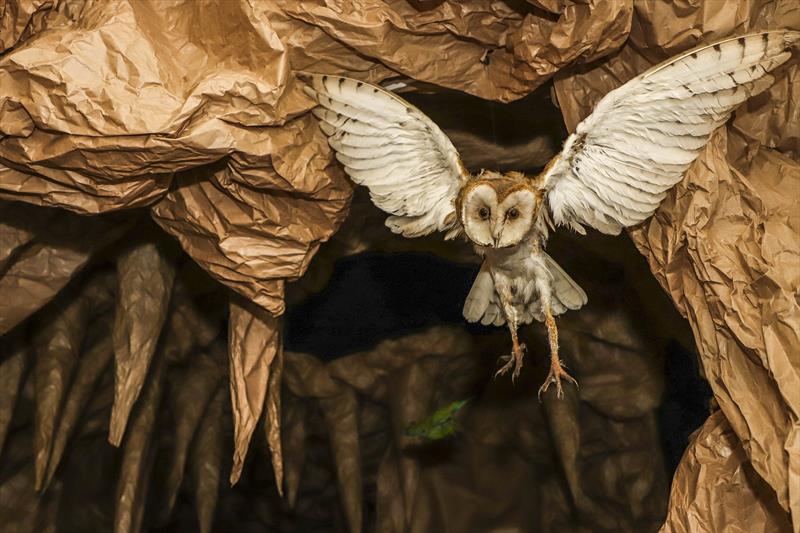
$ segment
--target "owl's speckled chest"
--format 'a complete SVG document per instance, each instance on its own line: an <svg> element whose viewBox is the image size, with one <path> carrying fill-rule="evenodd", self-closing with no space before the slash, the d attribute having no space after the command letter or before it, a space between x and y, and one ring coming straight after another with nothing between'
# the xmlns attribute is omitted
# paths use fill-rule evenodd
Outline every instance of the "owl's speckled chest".
<svg viewBox="0 0 800 533"><path fill-rule="evenodd" d="M533 295L546 289L549 284L549 273L535 243L530 241L518 246L500 249L488 247L475 246L476 252L485 258L495 284L495 291L499 297L503 291L507 292L506 297L510 299L510 303L521 312L526 305L533 300Z"/></svg>

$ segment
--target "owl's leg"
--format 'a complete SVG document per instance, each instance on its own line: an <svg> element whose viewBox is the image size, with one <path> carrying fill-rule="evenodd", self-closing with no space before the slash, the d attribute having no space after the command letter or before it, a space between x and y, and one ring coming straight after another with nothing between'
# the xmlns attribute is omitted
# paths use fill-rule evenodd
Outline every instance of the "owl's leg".
<svg viewBox="0 0 800 533"><path fill-rule="evenodd" d="M507 288L500 291L502 303L502 307L511 336L512 340L512 352L510 356L504 356L509 359L504 366L496 372L495 376L502 375L506 373L513 368L512 377L512 381L516 380L520 374L523 362L524 351L526 347L525 344L519 343L518 334L518 316L516 310L511 303L511 295Z"/></svg>
<svg viewBox="0 0 800 533"><path fill-rule="evenodd" d="M561 383L561 377L572 383L577 387L578 385L577 381L565 371L559 358L558 351L558 332L555 321L549 303L544 303L543 308L545 319L545 323L547 327L551 358L551 366L547 377L545 381L538 391L539 398L544 393L552 383L556 383L557 397L562 399L564 395Z"/></svg>

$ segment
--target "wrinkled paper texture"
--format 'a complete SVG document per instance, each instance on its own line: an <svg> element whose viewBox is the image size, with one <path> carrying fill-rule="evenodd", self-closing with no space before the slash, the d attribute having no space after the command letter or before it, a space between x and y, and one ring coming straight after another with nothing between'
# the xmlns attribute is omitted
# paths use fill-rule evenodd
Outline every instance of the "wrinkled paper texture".
<svg viewBox="0 0 800 533"><path fill-rule="evenodd" d="M800 289L800 170L797 140L797 99L788 95L797 88L797 60L777 73L776 86L742 106L730 127L715 134L704 152L651 219L631 231L631 237L649 261L652 270L692 327L705 374L721 409L750 458L753 468L767 483L785 513L791 512L794 531L800 528L800 362L797 356L800 345L800 305L796 297ZM573 129L603 94L659 61L705 41L765 27L800 28L800 12L792 2L753 2L749 10L721 2L682 11L665 3L652 3L636 11L629 43L617 56L593 69L557 80L555 88L568 128ZM679 470L675 481L698 498L713 498L716 490L726 490L723 483L710 487L681 484L685 470ZM728 506L728 526L747 530L746 503ZM666 527L676 527L677 514L672 513ZM692 498L673 492L673 498Z"/></svg>

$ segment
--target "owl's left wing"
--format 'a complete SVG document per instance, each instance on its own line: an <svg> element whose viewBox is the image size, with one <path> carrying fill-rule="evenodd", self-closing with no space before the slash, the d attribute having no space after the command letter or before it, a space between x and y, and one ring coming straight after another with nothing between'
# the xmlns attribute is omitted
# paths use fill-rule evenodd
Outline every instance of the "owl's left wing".
<svg viewBox="0 0 800 533"><path fill-rule="evenodd" d="M394 94L371 84L340 76L300 73L299 77L307 83L305 91L321 105L313 110L337 157L353 181L368 188L373 204L392 215L385 223L394 232L409 237L426 235L436 231L446 231L446 238L453 238L461 232L455 211L454 201L469 176L451 142L441 129L417 108Z"/></svg>
<svg viewBox="0 0 800 533"><path fill-rule="evenodd" d="M561 153L545 170L543 185L547 192L547 199L555 224L570 226L582 234L584 223L608 234L618 234L623 227L635 225L652 215L671 187L678 183L716 129L728 120L733 110L747 98L769 87L774 80L768 73L791 57L790 46L800 40L800 31L775 30L734 37L689 51L649 70L604 96L589 116L581 122L567 140Z"/></svg>

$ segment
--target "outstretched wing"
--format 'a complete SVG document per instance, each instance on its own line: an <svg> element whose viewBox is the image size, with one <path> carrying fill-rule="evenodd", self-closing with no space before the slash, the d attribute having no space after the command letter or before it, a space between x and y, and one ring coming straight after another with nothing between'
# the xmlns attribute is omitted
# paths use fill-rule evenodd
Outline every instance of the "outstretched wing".
<svg viewBox="0 0 800 533"><path fill-rule="evenodd" d="M607 94L567 140L561 153L545 172L543 184L555 224L570 226L583 234L583 223L608 234L618 234L622 228L639 223L652 215L671 187L681 180L685 172L708 141L714 130L726 122L735 108L746 99L770 86L774 79L767 73L790 59L789 47L800 39L800 32L779 30L762 32L727 39L689 51L649 70Z"/></svg>
<svg viewBox="0 0 800 533"><path fill-rule="evenodd" d="M393 232L409 237L426 235L438 230L447 232L447 239L459 235L460 229L453 201L469 176L450 140L433 122L418 109L397 96L377 86L345 77L314 74L298 74L307 83L306 92L321 105L312 111L321 122L321 127L329 138L329 144L353 181L369 188L372 201L378 207L391 214L386 223Z"/></svg>

